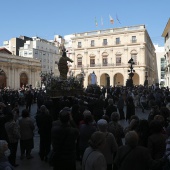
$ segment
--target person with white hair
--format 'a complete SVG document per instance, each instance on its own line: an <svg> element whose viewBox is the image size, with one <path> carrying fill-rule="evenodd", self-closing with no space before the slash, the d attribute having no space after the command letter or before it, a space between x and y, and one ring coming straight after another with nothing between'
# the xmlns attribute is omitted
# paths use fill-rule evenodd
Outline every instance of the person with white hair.
<svg viewBox="0 0 170 170"><path fill-rule="evenodd" d="M117 143L116 142L115 138L113 134L107 131L108 126L108 122L104 119L100 119L97 123L97 124L99 131L103 132L105 134L106 140L106 145L104 145L104 146L101 150L101 151L103 154L106 160L107 164L107 170L112 170L112 168L113 160L116 154L118 147Z"/></svg>
<svg viewBox="0 0 170 170"><path fill-rule="evenodd" d="M9 154L10 156L10 151L8 147L8 143L4 140L0 140L0 170L14 170L13 166L9 163L8 158Z"/></svg>
<svg viewBox="0 0 170 170"><path fill-rule="evenodd" d="M138 143L139 139L138 134L134 131L130 131L126 133L125 138L125 145L120 147L119 148L117 152L116 156L114 160L113 169L115 170L119 169L120 170L133 170L131 169L138 170L142 170L157 169L161 168L162 164L161 160L153 160L149 151L146 147L140 146L138 146Z"/></svg>
<svg viewBox="0 0 170 170"><path fill-rule="evenodd" d="M89 141L89 145L88 149L87 147L83 156L82 165L82 170L107 170L107 164L104 156L101 151L101 150L104 146L106 143L106 138L104 133L102 132L98 131L93 133Z"/></svg>

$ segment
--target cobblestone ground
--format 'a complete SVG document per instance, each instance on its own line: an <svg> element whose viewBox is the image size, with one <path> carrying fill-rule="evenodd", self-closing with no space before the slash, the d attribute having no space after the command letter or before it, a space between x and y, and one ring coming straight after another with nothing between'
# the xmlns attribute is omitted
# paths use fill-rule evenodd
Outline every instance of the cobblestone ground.
<svg viewBox="0 0 170 170"><path fill-rule="evenodd" d="M49 164L45 162L40 159L38 154L39 148L39 137L36 124L35 122L36 129L35 128L34 145L34 149L32 150L32 154L34 158L29 160L25 158L26 159L20 160L20 148L18 144L17 158L16 163L20 165L14 169L17 170L52 170L53 168L48 165ZM140 108L137 108L136 111L136 115L137 115L142 119L147 119L148 115L148 110L143 113L142 113ZM37 107L36 104L33 104L31 110L31 116L34 120L35 121L35 119L34 119ZM121 120L120 122L125 128L128 124L128 122L124 120ZM81 170L80 162L77 162L77 170ZM25 108L23 105L21 108L20 106L20 111Z"/></svg>

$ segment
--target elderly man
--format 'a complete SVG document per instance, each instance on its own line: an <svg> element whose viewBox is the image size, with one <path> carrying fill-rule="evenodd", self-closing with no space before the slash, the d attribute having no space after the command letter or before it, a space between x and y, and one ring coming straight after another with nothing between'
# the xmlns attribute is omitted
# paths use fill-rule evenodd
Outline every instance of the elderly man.
<svg viewBox="0 0 170 170"><path fill-rule="evenodd" d="M122 146L118 149L114 163L113 169L116 170L116 169L123 170L140 170L159 169L161 166L161 161L158 160L158 161L152 159L150 154L147 148L140 146L138 146L138 142L139 138L137 133L134 131L129 131L125 136L125 144L127 145Z"/></svg>

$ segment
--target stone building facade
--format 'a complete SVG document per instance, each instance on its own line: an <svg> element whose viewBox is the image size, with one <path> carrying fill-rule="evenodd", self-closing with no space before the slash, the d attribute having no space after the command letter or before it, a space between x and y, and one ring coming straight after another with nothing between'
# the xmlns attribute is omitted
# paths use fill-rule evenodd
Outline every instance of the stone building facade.
<svg viewBox="0 0 170 170"><path fill-rule="evenodd" d="M32 85L32 87L40 87L41 82L40 75L39 75L41 71L41 64L39 60L29 58L25 58L13 55L6 53L0 52L0 89L4 89L2 88L8 87L12 89L18 89L24 85L24 86L28 85Z"/></svg>
<svg viewBox="0 0 170 170"><path fill-rule="evenodd" d="M101 86L126 86L126 81L129 77L128 73L129 67L128 61L133 57L134 63L134 69L135 71L133 79L134 85L143 85L146 78L146 76L150 85L157 82L154 82L158 80L156 69L157 70L155 49L153 44L147 31L144 25L139 25L135 26L117 28L87 32L74 34L72 38L72 52L69 57L74 61L71 67L71 70L76 77L83 71L85 76L84 85L85 87L91 83L91 74L94 72L96 76L97 84Z"/></svg>
<svg viewBox="0 0 170 170"><path fill-rule="evenodd" d="M169 19L166 25L162 34L162 37L164 37L164 43L165 41L164 45L165 51L164 50L164 55L166 63L165 72L165 86L169 86L170 88L170 19Z"/></svg>

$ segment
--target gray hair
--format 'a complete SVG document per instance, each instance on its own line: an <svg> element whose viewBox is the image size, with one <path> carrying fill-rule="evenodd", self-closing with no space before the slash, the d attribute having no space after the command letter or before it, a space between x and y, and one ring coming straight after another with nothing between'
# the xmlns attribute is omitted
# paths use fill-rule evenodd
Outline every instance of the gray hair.
<svg viewBox="0 0 170 170"><path fill-rule="evenodd" d="M126 133L125 137L125 141L126 145L128 145L133 148L137 146L138 144L139 138L138 134L134 131L130 131Z"/></svg>

